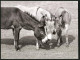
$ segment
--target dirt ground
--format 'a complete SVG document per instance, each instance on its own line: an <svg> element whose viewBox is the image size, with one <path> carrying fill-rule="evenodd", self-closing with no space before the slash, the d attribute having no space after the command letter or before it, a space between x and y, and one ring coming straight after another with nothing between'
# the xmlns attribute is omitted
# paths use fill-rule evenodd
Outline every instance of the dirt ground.
<svg viewBox="0 0 80 60"><path fill-rule="evenodd" d="M32 7L33 6L39 6L49 11L54 14L54 13L58 7L63 7L70 11L71 15L72 15L72 19L69 31L69 37L68 35L69 39L69 43L70 43L69 47L65 47L65 38L63 35L63 43L58 49L56 46L56 42L55 38L53 41L54 45L53 43L54 48L50 49L42 49L36 50L36 45L35 47L36 42L35 44L36 41L34 36L34 32L32 31L30 31L22 29L20 33L20 42L21 50L19 51L15 51L13 43L13 40L14 42L13 37L12 30L2 30L1 28L1 59L78 59L78 2L76 1L1 1L1 6L4 7L9 7L19 5L23 5Z"/></svg>

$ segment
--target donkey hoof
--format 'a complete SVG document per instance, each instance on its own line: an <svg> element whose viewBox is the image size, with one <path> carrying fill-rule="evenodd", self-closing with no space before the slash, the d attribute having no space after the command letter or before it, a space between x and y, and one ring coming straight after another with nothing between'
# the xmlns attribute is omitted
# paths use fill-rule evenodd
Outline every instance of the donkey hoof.
<svg viewBox="0 0 80 60"><path fill-rule="evenodd" d="M50 46L50 50L52 48L51 44Z"/></svg>
<svg viewBox="0 0 80 60"><path fill-rule="evenodd" d="M60 47L60 44L57 44L57 47Z"/></svg>
<svg viewBox="0 0 80 60"><path fill-rule="evenodd" d="M36 47L37 50L39 50L39 47Z"/></svg>
<svg viewBox="0 0 80 60"><path fill-rule="evenodd" d="M18 47L17 46L16 51L20 51L20 48Z"/></svg>
<svg viewBox="0 0 80 60"><path fill-rule="evenodd" d="M18 50L16 51L20 51L22 50Z"/></svg>
<svg viewBox="0 0 80 60"><path fill-rule="evenodd" d="M69 44L66 43L66 47L69 47Z"/></svg>
<svg viewBox="0 0 80 60"><path fill-rule="evenodd" d="M69 47L69 45L66 45L66 47Z"/></svg>

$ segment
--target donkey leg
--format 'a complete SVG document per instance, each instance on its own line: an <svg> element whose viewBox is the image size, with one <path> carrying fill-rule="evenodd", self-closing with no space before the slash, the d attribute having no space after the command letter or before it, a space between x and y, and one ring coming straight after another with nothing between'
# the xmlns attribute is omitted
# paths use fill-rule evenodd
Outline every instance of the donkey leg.
<svg viewBox="0 0 80 60"><path fill-rule="evenodd" d="M59 47L62 43L62 36L58 36L57 41L57 46Z"/></svg>
<svg viewBox="0 0 80 60"><path fill-rule="evenodd" d="M61 36L62 32L60 29L57 33L57 45L59 48L61 41L62 43L62 34Z"/></svg>
<svg viewBox="0 0 80 60"><path fill-rule="evenodd" d="M60 45L60 37L58 37L57 40L57 47L61 46Z"/></svg>
<svg viewBox="0 0 80 60"><path fill-rule="evenodd" d="M39 49L39 42L36 38L36 49Z"/></svg>
<svg viewBox="0 0 80 60"><path fill-rule="evenodd" d="M65 36L66 36L66 47L69 47L68 35L67 32Z"/></svg>
<svg viewBox="0 0 80 60"><path fill-rule="evenodd" d="M57 34L57 47L61 46L60 45L60 36L58 32Z"/></svg>
<svg viewBox="0 0 80 60"><path fill-rule="evenodd" d="M44 47L43 44L41 40L39 40L40 48L43 48Z"/></svg>
<svg viewBox="0 0 80 60"><path fill-rule="evenodd" d="M66 43L66 47L69 47L68 35L68 31L69 25L67 23L65 26L65 31Z"/></svg>
<svg viewBox="0 0 80 60"><path fill-rule="evenodd" d="M63 42L62 39L62 35L61 34L60 40L60 44L64 43Z"/></svg>
<svg viewBox="0 0 80 60"><path fill-rule="evenodd" d="M18 47L19 41L19 37L20 29L18 28L14 28L14 34L13 32L14 36L14 44L16 51L19 50L19 45Z"/></svg>
<svg viewBox="0 0 80 60"><path fill-rule="evenodd" d="M13 33L13 37L14 35L14 28L12 29Z"/></svg>

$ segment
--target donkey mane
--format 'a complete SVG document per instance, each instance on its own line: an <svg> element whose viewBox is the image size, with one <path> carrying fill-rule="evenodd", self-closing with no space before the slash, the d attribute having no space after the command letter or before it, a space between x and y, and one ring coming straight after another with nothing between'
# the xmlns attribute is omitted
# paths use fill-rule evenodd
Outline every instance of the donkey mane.
<svg viewBox="0 0 80 60"><path fill-rule="evenodd" d="M27 12L23 12L25 13L35 20L39 22L34 16L30 15L31 14Z"/></svg>
<svg viewBox="0 0 80 60"><path fill-rule="evenodd" d="M32 27L34 25L35 26L41 23L39 22L41 21L39 21L32 16L28 13L27 12L23 12L22 17L24 20L24 23L27 24L25 23L29 24L29 27L31 23ZM27 19L27 22L25 22L26 21ZM33 22L32 23L32 21L33 21Z"/></svg>

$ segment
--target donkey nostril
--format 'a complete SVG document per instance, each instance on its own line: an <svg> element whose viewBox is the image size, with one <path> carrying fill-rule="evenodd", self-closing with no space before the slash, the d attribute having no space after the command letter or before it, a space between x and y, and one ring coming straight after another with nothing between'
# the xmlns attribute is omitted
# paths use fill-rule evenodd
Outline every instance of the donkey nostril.
<svg viewBox="0 0 80 60"><path fill-rule="evenodd" d="M57 32L53 31L53 35L54 34Z"/></svg>
<svg viewBox="0 0 80 60"><path fill-rule="evenodd" d="M45 42L48 43L52 40L49 39Z"/></svg>

